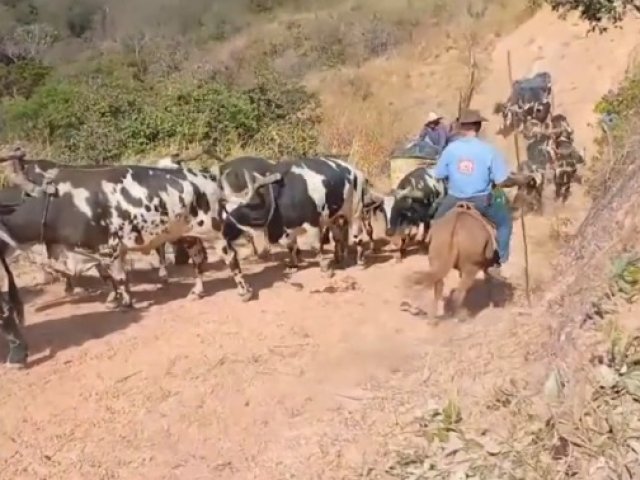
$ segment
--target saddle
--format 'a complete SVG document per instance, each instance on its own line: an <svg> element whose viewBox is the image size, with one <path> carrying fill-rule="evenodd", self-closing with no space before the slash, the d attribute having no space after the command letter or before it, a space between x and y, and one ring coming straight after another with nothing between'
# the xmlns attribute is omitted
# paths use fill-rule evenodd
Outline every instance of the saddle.
<svg viewBox="0 0 640 480"><path fill-rule="evenodd" d="M457 203L451 211L455 214L466 214L471 216L478 220L488 232L490 236L491 240L491 245L493 250L497 250L496 229L494 224L477 210L473 204L469 202L462 201Z"/></svg>

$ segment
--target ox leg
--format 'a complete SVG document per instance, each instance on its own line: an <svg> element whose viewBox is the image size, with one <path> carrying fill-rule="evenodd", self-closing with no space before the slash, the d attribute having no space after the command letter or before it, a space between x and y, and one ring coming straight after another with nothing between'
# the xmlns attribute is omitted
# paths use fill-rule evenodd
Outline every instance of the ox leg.
<svg viewBox="0 0 640 480"><path fill-rule="evenodd" d="M408 240L407 236L403 234L400 239L400 245L398 251L395 256L395 259L398 263L402 261L406 256L406 251Z"/></svg>
<svg viewBox="0 0 640 480"><path fill-rule="evenodd" d="M187 251L194 266L195 276L195 282L194 286L187 296L191 298L202 298L204 293L203 279L204 269L206 262L206 257L202 242L194 242L187 247Z"/></svg>
<svg viewBox="0 0 640 480"><path fill-rule="evenodd" d="M422 230L419 241L420 248L426 253L428 253L428 246L426 241L427 239L428 231L430 227L429 222L423 222L421 226L422 226Z"/></svg>
<svg viewBox="0 0 640 480"><path fill-rule="evenodd" d="M66 276L65 279L65 286L64 290L65 294L70 295L74 294L74 286L72 281L71 276Z"/></svg>
<svg viewBox="0 0 640 480"><path fill-rule="evenodd" d="M364 228L369 241L370 247L370 248L374 253L378 253L379 249L375 242L374 235L373 227L372 225L371 218L367 218L364 222Z"/></svg>
<svg viewBox="0 0 640 480"><path fill-rule="evenodd" d="M330 277L334 275L333 267L331 259L325 258L321 249L324 229L321 227L309 227L307 230L309 236L311 248L315 252L321 271Z"/></svg>
<svg viewBox="0 0 640 480"><path fill-rule="evenodd" d="M231 271L237 288L238 293L243 301L247 301L251 299L253 295L253 291L245 280L240 267L236 250L230 243L224 240L221 240L216 243L216 250L223 259L225 263Z"/></svg>
<svg viewBox="0 0 640 480"><path fill-rule="evenodd" d="M180 241L172 242L172 246L174 253L174 265L186 265L189 261L189 254L187 249L184 243Z"/></svg>
<svg viewBox="0 0 640 480"><path fill-rule="evenodd" d="M162 244L162 245L155 249L157 255L159 260L158 275L159 279L162 284L168 284L168 274L166 264L166 244Z"/></svg>
<svg viewBox="0 0 640 480"><path fill-rule="evenodd" d="M299 248L297 244L297 239L296 235L290 232L286 232L283 241L284 245L287 249L289 256L286 267L285 273L290 274L294 273L298 271L299 265Z"/></svg>
<svg viewBox="0 0 640 480"><path fill-rule="evenodd" d="M9 348L8 356L6 362L7 366L12 367L21 367L25 365L28 357L28 346L18 326L16 319L15 313L12 308L8 307L5 305L1 325L0 323L0 328L8 342Z"/></svg>
<svg viewBox="0 0 640 480"><path fill-rule="evenodd" d="M130 292L130 287L125 267L126 251L121 247L114 256L109 269L109 273L115 292L115 301L119 300L119 306L123 308L132 308L133 304Z"/></svg>
<svg viewBox="0 0 640 480"><path fill-rule="evenodd" d="M360 222L355 222L349 227L350 231L352 228L351 237L356 247L356 261L358 266L363 267L365 266L365 244L362 225Z"/></svg>

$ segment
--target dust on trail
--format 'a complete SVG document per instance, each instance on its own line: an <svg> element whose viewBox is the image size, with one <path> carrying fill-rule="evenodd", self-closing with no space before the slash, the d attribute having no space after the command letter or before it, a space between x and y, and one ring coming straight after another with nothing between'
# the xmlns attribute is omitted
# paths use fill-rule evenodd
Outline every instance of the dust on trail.
<svg viewBox="0 0 640 480"><path fill-rule="evenodd" d="M228 273L220 266L208 275L206 298L196 303L183 300L191 284L177 279L164 291L154 285L154 271L139 274L133 289L142 307L129 313L107 312L94 296L61 302L62 286L23 290L29 306L27 332L36 366L26 371L0 371L0 477L10 479L211 479L319 479L358 478L383 461L387 446L396 437L398 422L431 399L445 397L457 389L464 407L484 400L489 389L514 371L535 364L550 327L541 319L520 315L513 309L486 309L468 324L443 324L435 328L398 310L406 295L406 276L427 266L424 255L414 255L398 266L383 254L368 270L348 269L327 281L315 267L296 274L290 282L283 282L281 265L245 262L247 278L259 291L260 299L244 304L236 298ZM507 93L505 50L512 50L515 76L529 73L533 67L548 69L554 77L557 106L571 118L579 142L590 142L591 105L621 78L640 27L637 21L601 37L580 38L584 28L560 21L545 10L496 45L492 71L477 96L478 107L487 110ZM521 260L520 239L515 235L511 273L517 278ZM545 269L548 258L531 244L535 268ZM485 297L481 291L475 293L476 306L481 307Z"/></svg>

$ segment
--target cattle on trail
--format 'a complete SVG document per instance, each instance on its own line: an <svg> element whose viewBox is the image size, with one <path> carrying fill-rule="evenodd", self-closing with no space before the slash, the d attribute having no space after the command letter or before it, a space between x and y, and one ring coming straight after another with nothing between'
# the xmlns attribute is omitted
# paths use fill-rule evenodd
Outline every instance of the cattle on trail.
<svg viewBox="0 0 640 480"><path fill-rule="evenodd" d="M441 218L433 222L427 240L429 246L428 255L430 269L423 277L421 282L432 288L434 296L431 314L435 317L439 316L444 286L444 280L451 269L457 269L460 275L459 284L452 294L452 314L460 313L458 320L464 320L468 315L466 309L460 310L467 292L474 282L478 272L484 272L486 281L491 282L491 276L486 272L496 262L496 249L495 228L470 203L460 202L455 207Z"/></svg>
<svg viewBox="0 0 640 480"><path fill-rule="evenodd" d="M95 267L103 280L109 280L107 271L96 264L95 259L74 251L62 245L45 242L45 250L49 262L43 265L45 272L62 275L65 279L65 292L72 293L74 288L72 279L90 269ZM69 169L77 168L89 170L93 169L100 170L108 167L97 165L81 165L81 166L61 164L48 160L29 160L25 158L24 152L17 152L13 155L20 156L26 177L34 178L45 177L50 174L54 175L60 168ZM165 244L155 249L159 259L158 275L160 280L164 283L168 280L168 274L166 266ZM23 194L19 187L10 187L0 190L0 202L14 202L21 198ZM181 239L171 242L176 258L180 258L181 251L185 251L187 243L193 242L193 239ZM39 234L38 237L31 239L27 243L38 243L41 239ZM38 215L31 219L39 224L42 220ZM176 157L170 157L173 163ZM168 162L164 167L169 168Z"/></svg>
<svg viewBox="0 0 640 480"><path fill-rule="evenodd" d="M255 174L265 177L276 172L276 164L262 157L250 156L241 156L230 160L213 169L219 176L221 185L223 192L223 204L225 213L231 211L239 205L239 196L249 188L247 182L245 172L252 176ZM256 246L253 235L247 234L245 236L249 242L255 256L259 257L263 257L269 253L269 242L262 242L263 249L260 253Z"/></svg>
<svg viewBox="0 0 640 480"><path fill-rule="evenodd" d="M331 262L323 257L322 248L323 237L328 228L332 230L339 256L345 249L343 242L351 238L356 245L358 265L364 264L364 244L362 236L367 183L363 173L340 158L324 156L282 161L276 165L272 183L267 183L260 174L244 172L245 182L249 187L244 194L236 196L235 208L229 209L224 227L225 237L231 241L236 239L245 232L255 235L265 235L268 243L281 243L289 250L289 271L297 269L299 264L297 238L302 232L306 232L323 271L332 273ZM349 233L345 237L340 222L347 227Z"/></svg>
<svg viewBox="0 0 640 480"><path fill-rule="evenodd" d="M540 129L547 123L552 108L551 101L552 83L550 74L546 72L541 72L531 77L514 81L511 93L506 102L495 104L494 114L502 116L503 124L498 133L505 136L514 131L526 133L530 130Z"/></svg>
<svg viewBox="0 0 640 480"><path fill-rule="evenodd" d="M411 229L422 226L423 232L420 242L424 243L432 219L437 209L438 202L446 195L446 188L444 182L435 178L428 167L422 166L409 172L400 180L391 194L383 196L383 200L377 210L381 210L384 215L386 226L385 235L399 246L397 260L404 258Z"/></svg>
<svg viewBox="0 0 640 480"><path fill-rule="evenodd" d="M572 143L574 142L574 131L569 122L566 116L562 114L555 114L551 116L550 123L550 128L549 133L553 141L565 140Z"/></svg>
<svg viewBox="0 0 640 480"><path fill-rule="evenodd" d="M571 183L575 182L580 182L580 178L577 172L579 165L583 165L585 162L584 156L577 150L571 141L562 138L555 141L553 146L550 149L553 159L553 174L552 178L555 186L555 198L564 204L569 198L571 191Z"/></svg>
<svg viewBox="0 0 640 480"><path fill-rule="evenodd" d="M22 155L14 155L2 159L10 165L9 173L20 182L31 182L40 185L47 183L55 189L55 193L27 199L12 213L1 218L0 224L18 244L32 243L37 238L43 243L59 244L69 249L85 251L95 259L95 264L103 264L99 254L107 255L107 270L118 300L123 307L133 306L124 265L128 251L137 251L146 254L167 242L174 241L185 236L211 240L216 251L232 271L239 293L247 301L252 293L241 273L235 249L231 243L222 237L221 192L216 175L187 168L172 169L144 166L123 166L88 169L76 168L57 168L47 172L48 178L24 164ZM203 270L205 256L200 242L191 246L189 253L194 264L196 276L195 284L189 295L199 297L203 294Z"/></svg>

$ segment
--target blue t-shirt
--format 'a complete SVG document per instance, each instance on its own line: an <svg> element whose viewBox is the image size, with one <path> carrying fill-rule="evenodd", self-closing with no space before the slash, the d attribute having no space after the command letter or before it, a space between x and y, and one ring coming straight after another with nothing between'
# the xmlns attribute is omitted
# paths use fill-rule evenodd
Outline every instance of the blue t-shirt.
<svg viewBox="0 0 640 480"><path fill-rule="evenodd" d="M501 153L489 143L474 137L463 137L452 142L444 149L437 163L435 170L435 176L439 179L448 179L448 194L460 198L466 198L491 193L492 183L499 184L505 181L510 173L505 160Z"/></svg>

